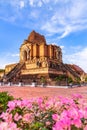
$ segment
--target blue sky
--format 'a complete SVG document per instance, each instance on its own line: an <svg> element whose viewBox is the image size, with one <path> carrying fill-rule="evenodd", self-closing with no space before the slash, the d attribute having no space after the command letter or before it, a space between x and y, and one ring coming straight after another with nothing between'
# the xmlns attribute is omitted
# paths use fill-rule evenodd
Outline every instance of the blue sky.
<svg viewBox="0 0 87 130"><path fill-rule="evenodd" d="M6 64L10 64L12 63L19 62L19 49L25 38L26 40L28 36L32 30L34 30L39 33L40 33L45 36L47 42L49 45L49 43L58 45L62 48L63 56L63 62L65 63L76 64L80 66L86 73L87 71L87 0L13 0L0 0L0 68L4 68Z"/></svg>

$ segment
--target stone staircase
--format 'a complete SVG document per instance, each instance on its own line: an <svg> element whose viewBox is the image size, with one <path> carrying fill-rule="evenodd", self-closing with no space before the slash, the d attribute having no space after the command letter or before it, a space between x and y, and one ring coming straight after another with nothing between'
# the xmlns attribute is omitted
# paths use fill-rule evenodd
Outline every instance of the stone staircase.
<svg viewBox="0 0 87 130"><path fill-rule="evenodd" d="M68 64L63 64L66 70L73 76L77 78L80 78L80 75L73 70Z"/></svg>
<svg viewBox="0 0 87 130"><path fill-rule="evenodd" d="M18 63L12 70L5 75L4 74L3 81L8 82L8 81L12 81L13 78L17 78L15 77L20 73L21 69L24 65L24 63Z"/></svg>

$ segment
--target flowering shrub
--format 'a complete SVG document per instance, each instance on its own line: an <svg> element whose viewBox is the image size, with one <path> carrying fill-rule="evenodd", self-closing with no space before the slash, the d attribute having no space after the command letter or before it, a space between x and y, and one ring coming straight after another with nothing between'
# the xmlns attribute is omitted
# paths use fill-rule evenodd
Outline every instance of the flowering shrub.
<svg viewBox="0 0 87 130"><path fill-rule="evenodd" d="M33 98L29 100L19 100L9 101L8 104L8 109L0 115L0 130L87 130L87 104L83 99L81 95L74 95L70 98L66 98L60 97L50 98L44 97L46 98Z"/></svg>
<svg viewBox="0 0 87 130"><path fill-rule="evenodd" d="M14 99L14 97L10 95L6 92L0 92L0 113L1 115L2 111L6 111L7 107L8 101L10 101Z"/></svg>

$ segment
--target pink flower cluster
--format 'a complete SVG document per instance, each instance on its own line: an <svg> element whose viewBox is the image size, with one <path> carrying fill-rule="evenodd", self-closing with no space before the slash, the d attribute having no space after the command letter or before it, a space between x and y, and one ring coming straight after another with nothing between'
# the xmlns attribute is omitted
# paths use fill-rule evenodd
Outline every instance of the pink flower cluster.
<svg viewBox="0 0 87 130"><path fill-rule="evenodd" d="M51 98L46 98L48 97L42 98L33 98L29 100L15 100L8 102L8 109L0 115L0 130L43 130L41 129L48 130L87 130L87 105L86 101L83 100L82 96L77 94L78 95L74 95L70 98L57 97Z"/></svg>

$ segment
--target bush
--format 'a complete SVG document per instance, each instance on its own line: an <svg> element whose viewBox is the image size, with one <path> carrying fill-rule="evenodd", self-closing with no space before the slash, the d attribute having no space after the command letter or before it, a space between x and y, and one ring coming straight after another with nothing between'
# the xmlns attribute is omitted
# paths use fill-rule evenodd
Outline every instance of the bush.
<svg viewBox="0 0 87 130"><path fill-rule="evenodd" d="M33 98L29 100L19 100L9 101L7 106L8 106L7 110L1 114L0 119L1 119L0 126L0 130L38 130L87 130L87 103L83 100L81 95L74 95L70 98L65 98L61 97L57 98L58 97L52 98Z"/></svg>
<svg viewBox="0 0 87 130"><path fill-rule="evenodd" d="M12 95L11 97L7 92L0 92L0 112L1 114L3 110L5 112L7 108L8 101L10 101L14 99Z"/></svg>

